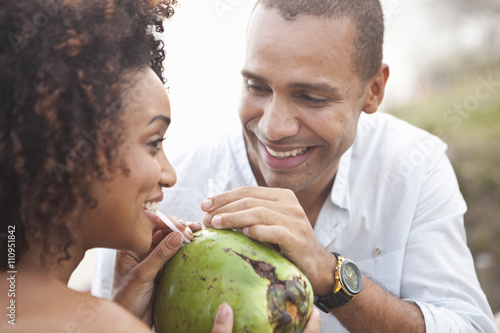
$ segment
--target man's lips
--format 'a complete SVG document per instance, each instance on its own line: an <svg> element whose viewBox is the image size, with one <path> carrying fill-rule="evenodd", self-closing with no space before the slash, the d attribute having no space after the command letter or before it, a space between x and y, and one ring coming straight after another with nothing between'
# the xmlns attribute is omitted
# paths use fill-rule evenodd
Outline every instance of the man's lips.
<svg viewBox="0 0 500 333"><path fill-rule="evenodd" d="M266 149L269 154L279 159L283 159L298 156L296 155L301 155L305 153L309 150L309 147L297 148L296 148L292 150L280 151L276 151L272 149L267 146L265 146Z"/></svg>
<svg viewBox="0 0 500 333"><path fill-rule="evenodd" d="M296 167L305 162L310 156L314 150L314 147L310 147L288 148L279 149L275 147L271 148L265 145L261 142L259 146L261 155L265 163L270 167L276 169L291 169Z"/></svg>

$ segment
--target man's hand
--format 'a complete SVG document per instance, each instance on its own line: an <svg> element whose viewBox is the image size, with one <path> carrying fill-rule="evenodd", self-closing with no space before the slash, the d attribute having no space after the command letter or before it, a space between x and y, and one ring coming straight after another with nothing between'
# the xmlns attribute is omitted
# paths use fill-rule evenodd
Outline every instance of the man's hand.
<svg viewBox="0 0 500 333"><path fill-rule="evenodd" d="M246 235L257 240L277 244L283 255L293 262L309 279L316 294L325 294L333 285L333 267L335 267L334 257L319 244L309 221L295 194L290 190L286 189L259 187L244 187L234 190L219 194L207 199L202 203L201 208L207 213L203 221L206 226L211 226L217 229L225 229L242 228Z"/></svg>
<svg viewBox="0 0 500 333"><path fill-rule="evenodd" d="M165 224L160 222L154 231L151 248L147 254L140 256L130 251L117 251L117 255L113 279L113 284L111 292L111 299L123 306L142 320L151 327L153 323L152 320L152 310L155 292L157 287L156 277L166 262L176 253L183 243L183 239L181 234L177 232L172 232ZM193 233L191 229L197 230L196 224L190 224L191 228L181 220L174 217L169 217L178 229L189 239L193 239Z"/></svg>

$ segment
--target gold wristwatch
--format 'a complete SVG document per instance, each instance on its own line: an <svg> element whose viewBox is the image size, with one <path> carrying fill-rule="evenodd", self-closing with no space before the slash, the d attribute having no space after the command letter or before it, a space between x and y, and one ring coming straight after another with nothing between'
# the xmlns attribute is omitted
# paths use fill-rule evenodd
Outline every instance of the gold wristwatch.
<svg viewBox="0 0 500 333"><path fill-rule="evenodd" d="M348 303L361 292L362 286L362 276L360 271L354 262L339 255L338 253L332 252L332 253L337 259L337 265L334 271L334 276L335 282L333 290L329 292L326 296L316 296L314 302L317 307L324 312L328 313L332 310Z"/></svg>

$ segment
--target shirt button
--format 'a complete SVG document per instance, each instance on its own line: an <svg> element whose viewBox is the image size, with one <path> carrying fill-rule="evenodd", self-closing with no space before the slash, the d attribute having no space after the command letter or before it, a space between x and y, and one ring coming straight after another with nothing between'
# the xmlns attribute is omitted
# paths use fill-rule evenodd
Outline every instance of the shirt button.
<svg viewBox="0 0 500 333"><path fill-rule="evenodd" d="M382 254L382 250L378 247L374 249L374 255L377 257L381 255Z"/></svg>

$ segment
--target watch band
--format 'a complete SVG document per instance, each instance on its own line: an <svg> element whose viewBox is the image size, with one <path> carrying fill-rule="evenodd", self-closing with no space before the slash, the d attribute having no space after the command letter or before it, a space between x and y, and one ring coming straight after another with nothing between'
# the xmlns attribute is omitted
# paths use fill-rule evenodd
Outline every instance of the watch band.
<svg viewBox="0 0 500 333"><path fill-rule="evenodd" d="M332 289L327 295L323 296L314 296L314 304L321 310L326 313L330 313L331 310L346 304L352 300L353 296L349 296L343 289L339 289L335 294ZM335 252L331 252L336 258L338 260L340 255ZM337 271L340 267L340 264L338 262L336 268Z"/></svg>
<svg viewBox="0 0 500 333"><path fill-rule="evenodd" d="M352 298L346 295L343 290L339 290L335 295L331 290L328 295L322 297L314 296L314 304L321 310L326 313L330 313L331 310L346 304L349 303Z"/></svg>

